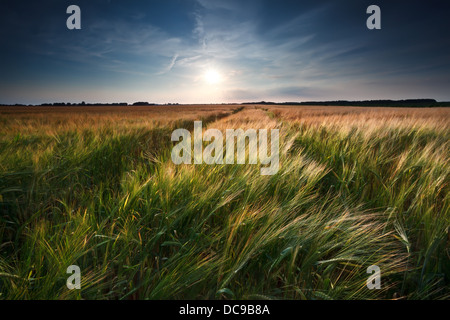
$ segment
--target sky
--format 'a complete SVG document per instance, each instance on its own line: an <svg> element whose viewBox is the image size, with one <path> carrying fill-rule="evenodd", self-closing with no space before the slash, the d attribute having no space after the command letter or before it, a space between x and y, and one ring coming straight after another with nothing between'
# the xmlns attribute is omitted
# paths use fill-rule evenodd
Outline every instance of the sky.
<svg viewBox="0 0 450 320"><path fill-rule="evenodd" d="M38 1L2 0L0 4L0 104L38 104L48 102L82 102L101 103L146 101L153 103L235 103L255 101L293 102L298 101L399 99L433 98L439 101L450 101L450 2L443 0L389 0L314 0L127 0L44 0ZM365 11L373 3L381 8L381 30L369 30L365 24L370 15ZM70 4L81 8L81 30L69 30L65 24L70 15L65 12Z"/></svg>

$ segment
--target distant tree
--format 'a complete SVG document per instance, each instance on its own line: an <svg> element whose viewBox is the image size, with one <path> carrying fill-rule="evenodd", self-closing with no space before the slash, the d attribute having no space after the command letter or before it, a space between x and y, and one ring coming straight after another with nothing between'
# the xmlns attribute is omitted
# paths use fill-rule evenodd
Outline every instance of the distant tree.
<svg viewBox="0 0 450 320"><path fill-rule="evenodd" d="M144 102L136 102L132 104L134 105L132 106L146 106L155 105L154 103Z"/></svg>

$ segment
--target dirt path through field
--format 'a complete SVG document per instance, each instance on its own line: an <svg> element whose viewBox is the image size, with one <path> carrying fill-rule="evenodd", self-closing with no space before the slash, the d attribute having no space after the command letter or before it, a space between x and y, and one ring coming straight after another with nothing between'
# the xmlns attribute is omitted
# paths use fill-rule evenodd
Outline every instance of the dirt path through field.
<svg viewBox="0 0 450 320"><path fill-rule="evenodd" d="M262 129L275 129L278 125L276 119L272 119L268 116L267 112L259 108L253 107L247 107L242 110L229 116L214 122L208 123L208 128L212 128L217 129L224 132L228 129L241 129L245 130L249 129L253 129L257 130Z"/></svg>

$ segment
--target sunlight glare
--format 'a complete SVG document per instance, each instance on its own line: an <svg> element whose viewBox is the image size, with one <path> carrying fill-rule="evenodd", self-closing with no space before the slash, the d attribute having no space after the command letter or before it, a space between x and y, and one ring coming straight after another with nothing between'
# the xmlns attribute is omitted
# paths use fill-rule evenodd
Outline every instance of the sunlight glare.
<svg viewBox="0 0 450 320"><path fill-rule="evenodd" d="M220 74L215 70L211 69L207 71L204 76L205 80L207 83L213 85L213 84L217 84L222 81Z"/></svg>

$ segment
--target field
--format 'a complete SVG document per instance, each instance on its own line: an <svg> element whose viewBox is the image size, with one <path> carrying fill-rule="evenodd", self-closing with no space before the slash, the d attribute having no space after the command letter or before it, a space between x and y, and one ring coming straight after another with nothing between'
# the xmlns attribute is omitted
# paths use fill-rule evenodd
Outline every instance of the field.
<svg viewBox="0 0 450 320"><path fill-rule="evenodd" d="M450 108L392 108L248 105L105 107L0 107L0 299L450 299L450 235L449 188ZM260 165L174 165L171 159L171 133L178 128L193 130L194 120L203 120L203 127L219 129L280 129L280 170L273 176L261 176ZM71 265L80 266L82 278L81 290L68 290L66 269ZM368 277L367 268L374 264L381 269L381 290L369 290L366 285Z"/></svg>

